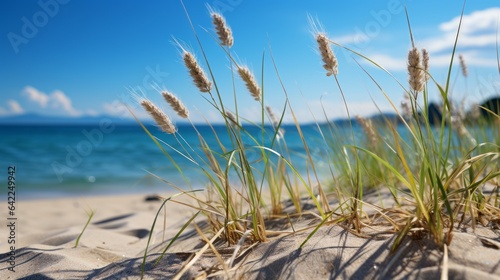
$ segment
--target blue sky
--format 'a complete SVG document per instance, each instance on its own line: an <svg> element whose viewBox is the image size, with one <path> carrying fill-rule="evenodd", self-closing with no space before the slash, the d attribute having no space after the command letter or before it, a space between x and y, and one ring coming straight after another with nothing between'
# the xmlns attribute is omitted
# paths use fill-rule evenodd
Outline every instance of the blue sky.
<svg viewBox="0 0 500 280"><path fill-rule="evenodd" d="M7 0L0 2L0 60L0 116L29 113L66 116L99 115L103 114L130 117L119 104L124 102L137 108L129 90L140 91L158 104L163 103L153 84L169 90L178 96L190 110L192 122L221 120L193 84L182 62L179 49L173 42L175 38L196 55L206 69L201 50L179 1L101 1L53 0L25 1ZM331 39L365 54L390 71L399 82L406 86L406 56L411 45L403 5L407 7L417 47L429 49L431 73L439 83L444 83L462 4L457 0L433 1L285 1L215 0L203 1L183 0L202 43L225 102L229 108L234 109L230 64L226 54L217 43L206 3L222 12L233 32L235 42L231 51L238 61L253 70L258 81L262 83L262 59L264 55L264 85L265 103L277 111L282 110L285 98L271 60L271 50L296 115L304 122L323 119L322 108L333 118L346 116L341 96L333 78L325 76L307 15L320 22ZM469 76L465 79L459 74L458 59L452 74L452 94L457 100L465 98L468 103L478 102L497 93L500 88L495 42L500 19L498 0L467 1L458 48L469 68ZM366 74L361 67L369 71L396 105L402 100L403 91L391 77L336 46L335 51L339 61L339 80L352 114L370 115L377 112L377 106L384 111L391 111L389 103ZM236 94L241 115L249 119L257 119L260 105L254 101L240 80L236 78ZM437 101L436 86L430 85L430 98ZM174 120L178 120L166 105L161 105ZM140 109L136 108L139 116L146 116ZM285 120L291 120L288 113Z"/></svg>

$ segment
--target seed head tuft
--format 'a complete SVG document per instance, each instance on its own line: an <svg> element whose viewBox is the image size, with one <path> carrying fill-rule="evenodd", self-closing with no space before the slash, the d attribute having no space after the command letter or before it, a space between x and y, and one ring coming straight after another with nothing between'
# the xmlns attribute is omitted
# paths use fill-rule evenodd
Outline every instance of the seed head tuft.
<svg viewBox="0 0 500 280"><path fill-rule="evenodd" d="M468 76L468 69L464 59L462 55L463 54L459 54L459 59L462 72L463 76L466 77Z"/></svg>
<svg viewBox="0 0 500 280"><path fill-rule="evenodd" d="M228 111L227 112L226 110L225 115L229 121L229 123L230 125L239 126L239 124L237 120L235 115L232 113Z"/></svg>
<svg viewBox="0 0 500 280"><path fill-rule="evenodd" d="M192 78L194 83L201 92L208 92L211 90L212 84L201 67L199 65L195 57L190 52L186 51L184 51L183 55L183 59L185 64L189 71L189 73Z"/></svg>
<svg viewBox="0 0 500 280"><path fill-rule="evenodd" d="M476 146L477 142L472 136L469 132L460 118L456 116L452 116L451 118L452 128L456 131L459 136L464 138L468 140L473 146Z"/></svg>
<svg viewBox="0 0 500 280"><path fill-rule="evenodd" d="M145 99L140 102L140 103L143 108L151 115L161 130L169 134L172 134L176 132L176 129L169 117L154 104L150 101Z"/></svg>
<svg viewBox="0 0 500 280"><path fill-rule="evenodd" d="M266 106L266 110L271 121L274 129L276 130L280 124L280 122L276 115L274 113L271 107L270 106ZM278 131L278 136L284 137L283 136L285 132L285 130L284 129L280 127Z"/></svg>
<svg viewBox="0 0 500 280"><path fill-rule="evenodd" d="M408 56L408 63L409 83L411 88L415 91L415 95L417 94L416 93L423 90L424 86L423 80L424 76L424 74L422 70L421 59L420 54L417 48L413 48L409 51Z"/></svg>
<svg viewBox="0 0 500 280"><path fill-rule="evenodd" d="M424 74L425 80L426 81L428 81L430 76L429 75L429 67L430 69L429 62L429 54L427 50L426 49L422 49L422 58L423 60L422 65L425 72Z"/></svg>
<svg viewBox="0 0 500 280"><path fill-rule="evenodd" d="M228 25L226 23L225 19L219 13L213 12L211 14L215 28L220 40L221 40L221 44L226 46L230 48L233 44L233 39L232 32Z"/></svg>
<svg viewBox="0 0 500 280"><path fill-rule="evenodd" d="M248 90L254 98L256 101L260 101L261 95L261 90L254 77L254 76L247 67L239 66L238 68L238 72L240 76L245 83Z"/></svg>
<svg viewBox="0 0 500 280"><path fill-rule="evenodd" d="M405 120L407 120L411 119L412 115L412 107L410 97L407 93L406 95L405 93L404 98L401 102L402 116L403 116Z"/></svg>
<svg viewBox="0 0 500 280"><path fill-rule="evenodd" d="M162 95L167 103L169 103L172 108L178 115L179 116L183 118L188 118L189 116L189 112L187 108L184 105L176 96L171 93L167 91L166 91L162 93Z"/></svg>
<svg viewBox="0 0 500 280"><path fill-rule="evenodd" d="M321 33L318 33L316 37L316 38L321 55L323 63L325 64L323 66L326 71L327 69L327 76L335 75L335 77L338 73L338 63L336 58L331 47L328 39L325 34Z"/></svg>
<svg viewBox="0 0 500 280"><path fill-rule="evenodd" d="M371 145L376 146L378 141L377 138L371 119L364 118L358 115L357 114L356 119L361 126L370 144Z"/></svg>

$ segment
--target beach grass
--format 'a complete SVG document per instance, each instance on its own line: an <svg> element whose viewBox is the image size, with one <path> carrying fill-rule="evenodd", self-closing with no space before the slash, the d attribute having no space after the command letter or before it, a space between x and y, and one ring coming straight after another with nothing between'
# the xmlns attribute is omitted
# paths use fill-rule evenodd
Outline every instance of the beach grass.
<svg viewBox="0 0 500 280"><path fill-rule="evenodd" d="M86 211L86 213L88 217L87 221L85 225L80 233L76 239L75 242L74 248L77 248L79 244L80 240L84 233L91 221L95 213L91 208L89 212Z"/></svg>
<svg viewBox="0 0 500 280"><path fill-rule="evenodd" d="M340 226L357 236L370 237L378 233L372 229L378 226L395 235L392 251L396 252L405 238L432 238L445 252L452 241L454 228L471 227L500 219L499 194L500 116L495 112L482 108L489 117L466 118L468 114L451 99L452 83L452 69L456 66L455 53L460 33L461 21L457 31L445 81L436 81L429 69L432 59L425 49L418 48L414 43L411 30L410 17L407 12L409 33L412 46L408 53L408 82L400 82L375 61L349 48L330 40L327 34L313 23L313 31L327 79L332 79L346 110L350 135L339 134L340 128L326 117L316 123L328 160L329 176L320 175L310 148L311 144L302 131L302 126L289 101L286 89L280 78L286 101L277 111L266 104L266 91L264 85L264 54L259 72L253 72L249 67L237 62L236 55L231 48L235 43L231 29L221 14L210 10L216 32L212 36L230 62L231 72L227 78L232 80L234 104L222 102L227 93L219 89L210 59L186 11L201 54L199 59L178 42L183 61L195 87L200 91L200 96L214 108L224 122L230 146L219 140L211 144L198 132L200 150L190 147L165 112L144 96L136 95L138 103L149 113L163 132L171 134L181 149L175 149L142 126L146 132L182 175L182 168L175 163L170 153L178 153L198 167L206 177L206 190L202 196L194 192L186 177L186 186L172 186L196 200L196 205L187 205L200 212L208 221L211 230L205 232L197 228L194 215L165 248L162 256L184 229L192 222L206 244L178 274L178 279L209 247L220 259L223 273L228 274L241 247L246 244L257 244L279 235L302 231L311 233L300 245L304 247L321 226L330 225ZM372 120L365 117L351 116L338 73L339 64L331 45L342 48L378 68L394 79L405 94L401 107L387 97L387 93L364 67L357 63L393 107L396 118ZM305 151L306 170L297 170L288 149L286 131L282 128L285 113L291 116ZM242 83L260 109L258 122L251 122L239 111L237 83ZM177 115L189 121L189 111L179 98L169 91L158 89ZM378 205L364 200L366 192L388 190L393 198L392 205ZM429 93L431 89L440 92L442 117L436 122L429 111ZM306 211L312 215L310 226L298 228L293 225L293 215L302 215ZM235 249L232 258L224 260L217 252L216 240L222 240L227 247ZM290 230L275 230L271 222L277 218L288 222ZM467 79L466 62L461 58L462 79ZM284 212L284 206L287 202L293 205L294 213ZM274 69L279 78L278 66L270 53ZM260 133L251 133L247 127L257 127ZM365 135L355 135L355 128L360 128ZM215 139L219 139L216 130L212 128ZM151 237L160 209L150 232ZM305 210L305 201L313 207ZM172 197L163 201L176 202Z"/></svg>

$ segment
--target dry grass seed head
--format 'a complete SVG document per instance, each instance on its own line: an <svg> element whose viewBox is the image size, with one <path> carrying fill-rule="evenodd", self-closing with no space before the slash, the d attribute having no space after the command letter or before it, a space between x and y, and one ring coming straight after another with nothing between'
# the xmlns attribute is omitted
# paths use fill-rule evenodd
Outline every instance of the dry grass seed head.
<svg viewBox="0 0 500 280"><path fill-rule="evenodd" d="M175 127L168 116L149 100L145 99L141 101L140 102L141 106L151 115L161 130L169 134L172 134L176 132L176 128Z"/></svg>
<svg viewBox="0 0 500 280"><path fill-rule="evenodd" d="M238 67L238 72L240 76L245 83L248 90L254 98L256 101L260 101L261 95L261 90L254 77L254 76L247 67L241 66Z"/></svg>
<svg viewBox="0 0 500 280"><path fill-rule="evenodd" d="M429 54L427 50L426 49L422 49L422 62L423 70L425 71L424 75L425 79L425 81L428 81L429 79L429 68L430 70L429 61Z"/></svg>
<svg viewBox="0 0 500 280"><path fill-rule="evenodd" d="M356 119L361 126L367 137L371 145L376 145L377 141L377 137L371 120L369 119L364 118L358 115L357 114Z"/></svg>
<svg viewBox="0 0 500 280"><path fill-rule="evenodd" d="M456 116L452 116L451 119L452 127L457 133L460 136L467 139L474 147L477 143L476 141L469 132L467 128L465 126L460 118Z"/></svg>
<svg viewBox="0 0 500 280"><path fill-rule="evenodd" d="M226 111L225 114L227 118L230 122L230 124L234 125L239 126L239 124L234 114L228 111Z"/></svg>
<svg viewBox="0 0 500 280"><path fill-rule="evenodd" d="M462 72L463 76L466 77L468 76L468 69L464 59L462 55L463 54L459 54L459 59Z"/></svg>
<svg viewBox="0 0 500 280"><path fill-rule="evenodd" d="M266 110L272 123L275 128L276 128L279 123L279 121L275 114L274 113L271 107L270 106L266 106Z"/></svg>
<svg viewBox="0 0 500 280"><path fill-rule="evenodd" d="M328 71L327 72L327 76L335 75L335 77L338 73L338 63L336 58L331 47L328 39L324 33L318 33L316 37L316 41L317 41L321 56L324 63L323 68Z"/></svg>
<svg viewBox="0 0 500 280"><path fill-rule="evenodd" d="M207 77L205 73L198 63L194 55L187 51L184 51L183 55L183 59L185 64L189 71L189 73L192 78L194 83L198 89L202 92L208 92L211 90L212 84L208 78Z"/></svg>
<svg viewBox="0 0 500 280"><path fill-rule="evenodd" d="M409 51L408 56L408 63L409 83L410 87L416 92L422 91L424 87L423 78L424 80L424 74L422 70L421 59L420 54L417 48L413 48Z"/></svg>
<svg viewBox="0 0 500 280"><path fill-rule="evenodd" d="M270 106L266 106L266 110L272 123L274 129L278 129L278 127L280 123L280 121L274 113L271 107ZM280 127L278 131L281 137L282 136L284 135L285 131L284 129Z"/></svg>
<svg viewBox="0 0 500 280"><path fill-rule="evenodd" d="M406 95L405 93L404 98L401 102L401 106L403 117L407 120L411 119L412 115L412 112L410 96L407 93Z"/></svg>
<svg viewBox="0 0 500 280"><path fill-rule="evenodd" d="M176 96L171 93L167 91L163 91L165 92L162 92L162 95L165 100L172 108L181 118L188 118L189 116L189 112L187 108L184 105Z"/></svg>
<svg viewBox="0 0 500 280"><path fill-rule="evenodd" d="M476 120L475 121L479 119L481 115L481 109L479 104L475 103L474 102L471 106L470 113L470 118L471 116L472 120Z"/></svg>
<svg viewBox="0 0 500 280"><path fill-rule="evenodd" d="M225 19L219 13L213 12L211 14L216 31L218 36L221 41L221 44L230 47L232 46L234 41L230 27L227 25Z"/></svg>

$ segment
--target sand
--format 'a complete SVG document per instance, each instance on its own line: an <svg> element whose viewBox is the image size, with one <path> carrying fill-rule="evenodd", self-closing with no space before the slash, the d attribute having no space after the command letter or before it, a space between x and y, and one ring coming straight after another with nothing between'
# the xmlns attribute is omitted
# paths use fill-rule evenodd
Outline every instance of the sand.
<svg viewBox="0 0 500 280"><path fill-rule="evenodd" d="M15 267L9 265L9 254L8 233L3 226L0 243L0 279L140 279L140 268L152 223L161 201L146 201L146 195L126 195L23 201L17 201L15 236L16 240ZM439 279L443 271L444 252L428 236L418 240L406 238L395 255L389 252L395 237L391 234L380 235L375 238L360 238L336 225L326 225L319 230L303 248L299 247L311 230L273 237L267 242L258 244L252 247L244 246L235 261L233 269L225 272L216 256L209 248L184 275L181 279L203 279L208 275L222 279ZM470 228L455 230L453 241L448 248L447 272L450 279L500 279L500 230L495 223L484 227L478 226L474 233ZM205 243L192 226L188 227L175 244L171 247L157 266L152 265L168 242L196 211L181 205L168 202L167 207L166 231L163 233L163 214L154 232L144 279L172 279ZM76 239L86 223L88 209L95 210L95 215L80 240L78 247L74 248ZM296 220L296 227L304 226L311 222L312 216L304 215ZM232 250L224 250L224 245L218 244L222 258L229 259ZM201 228L208 228L203 216L199 215L195 220ZM6 214L2 214L2 219L6 222Z"/></svg>

